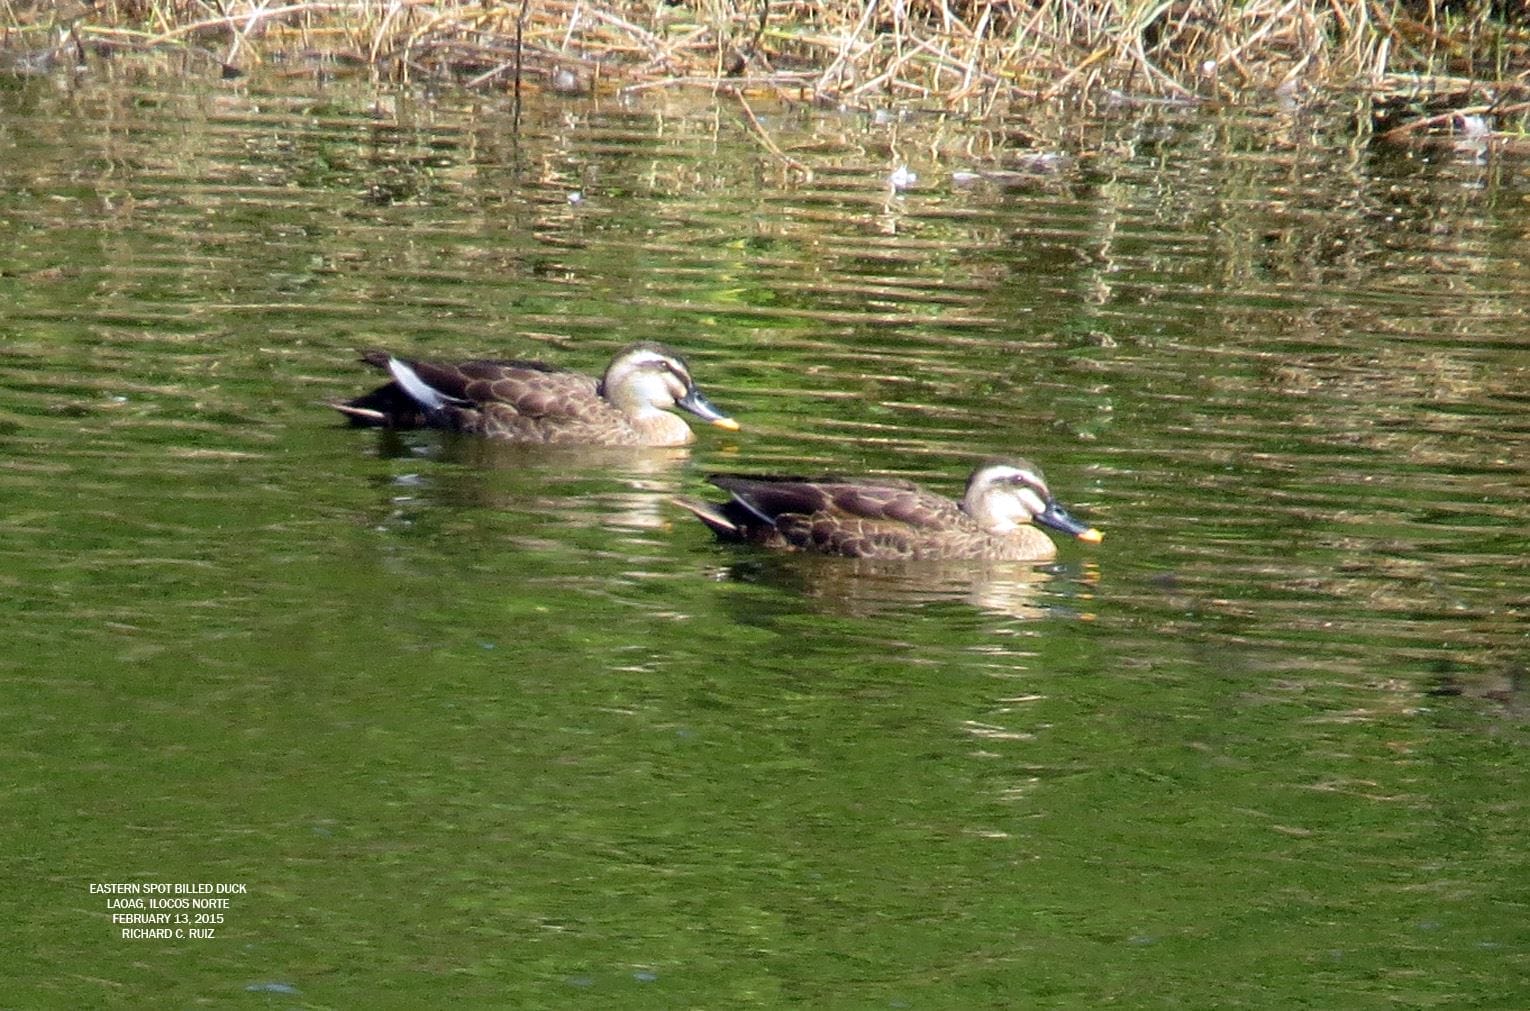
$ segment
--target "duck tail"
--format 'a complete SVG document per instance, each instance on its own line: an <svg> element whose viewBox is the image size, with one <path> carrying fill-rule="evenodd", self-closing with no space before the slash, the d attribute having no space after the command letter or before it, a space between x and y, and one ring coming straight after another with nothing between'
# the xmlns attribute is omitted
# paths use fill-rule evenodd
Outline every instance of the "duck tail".
<svg viewBox="0 0 1530 1011"><path fill-rule="evenodd" d="M746 538L746 532L724 513L720 505L696 499L674 498L673 503L692 513L721 539L730 540L742 540Z"/></svg>
<svg viewBox="0 0 1530 1011"><path fill-rule="evenodd" d="M344 415L353 425L364 426L390 426L390 417L382 411L352 402L340 401L327 401L326 405Z"/></svg>

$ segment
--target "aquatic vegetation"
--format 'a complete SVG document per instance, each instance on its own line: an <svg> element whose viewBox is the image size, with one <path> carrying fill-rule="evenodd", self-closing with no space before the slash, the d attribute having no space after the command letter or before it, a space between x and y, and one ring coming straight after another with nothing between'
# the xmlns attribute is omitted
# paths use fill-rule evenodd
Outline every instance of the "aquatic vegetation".
<svg viewBox="0 0 1530 1011"><path fill-rule="evenodd" d="M909 106L979 117L1024 103L1065 97L1093 102L1218 102L1264 92L1295 102L1315 92L1354 88L1379 98L1381 128L1404 135L1459 132L1460 123L1481 123L1489 133L1521 120L1530 106L1530 87L1514 72L1524 65L1530 37L1517 15L1488 4L1467 5L1430 0L1259 0L1233 5L1201 0L1065 0L1016 4L1007 0L699 0L657 3L526 0L308 0L276 5L245 0L110 0L45 4L0 0L5 42L13 69L33 70L99 50L181 50L204 57L231 77L271 62L303 74L365 73L392 80L449 79L467 87L563 94L683 87L725 90L748 110L755 97L874 109Z"/></svg>

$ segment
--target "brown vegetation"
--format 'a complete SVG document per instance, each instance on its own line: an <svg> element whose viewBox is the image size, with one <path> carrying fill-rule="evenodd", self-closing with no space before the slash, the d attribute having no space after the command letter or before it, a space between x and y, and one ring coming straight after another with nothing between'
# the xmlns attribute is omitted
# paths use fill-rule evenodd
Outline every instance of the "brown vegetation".
<svg viewBox="0 0 1530 1011"><path fill-rule="evenodd" d="M189 49L207 54L232 75L277 59L306 71L361 70L387 79L448 78L470 87L572 91L688 86L774 92L793 99L852 105L916 104L977 116L1011 102L1054 97L1123 96L1138 100L1226 100L1253 90L1294 94L1317 88L1356 87L1388 94L1416 93L1424 83L1451 96L1439 122L1461 113L1519 111L1528 91L1523 4L1421 0L815 0L692 0L644 3L578 0L0 0L0 22L10 51L57 58L91 50Z"/></svg>

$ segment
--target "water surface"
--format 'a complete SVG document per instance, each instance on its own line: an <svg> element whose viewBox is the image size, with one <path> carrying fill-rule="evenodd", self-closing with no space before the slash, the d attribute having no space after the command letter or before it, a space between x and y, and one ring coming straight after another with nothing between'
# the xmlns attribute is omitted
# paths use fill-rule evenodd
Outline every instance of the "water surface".
<svg viewBox="0 0 1530 1011"><path fill-rule="evenodd" d="M78 76L10 79L0 91L0 586L5 875L14 904L6 969L18 1006L261 1002L343 1008L385 992L422 1006L1310 1007L1519 1006L1527 1001L1525 501L1530 500L1527 166L1494 151L1389 148L1356 135L1353 109L1118 109L993 127L776 107L763 121L811 180L768 153L725 103L680 94L537 101L515 118L508 99L264 80L224 83L119 64ZM954 495L976 459L1020 451L1042 465L1061 499L1107 534L1042 568L901 569L722 548L673 503L715 470L874 472L909 477ZM541 451L346 429L322 404L369 386L356 349L379 345L423 356L531 355L596 372L618 346L666 339L743 428L664 453ZM245 885L211 940L124 940L92 882L233 882Z"/></svg>

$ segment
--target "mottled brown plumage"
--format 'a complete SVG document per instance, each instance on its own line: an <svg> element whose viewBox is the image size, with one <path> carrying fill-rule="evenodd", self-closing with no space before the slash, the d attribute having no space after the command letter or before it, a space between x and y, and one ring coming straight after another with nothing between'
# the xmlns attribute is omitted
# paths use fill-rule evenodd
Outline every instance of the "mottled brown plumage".
<svg viewBox="0 0 1530 1011"><path fill-rule="evenodd" d="M743 541L773 548L874 559L1040 561L1055 558L1056 546L1035 524L1040 523L1092 543L1102 536L1074 519L1052 497L1039 470L1022 459L989 460L973 472L962 501L955 501L897 479L829 477L815 478L713 474L707 480L732 496L725 504L679 500L724 540Z"/></svg>
<svg viewBox="0 0 1530 1011"><path fill-rule="evenodd" d="M540 362L516 360L479 360L447 364L399 359L380 351L368 352L362 360L393 373L394 380L363 396L333 405L355 424L396 428L439 428L520 443L553 443L628 446L678 446L695 439L688 425L668 409L677 406L721 427L735 429L739 426L711 405L697 389L682 358L658 344L645 343L629 346L614 356L601 380Z"/></svg>

